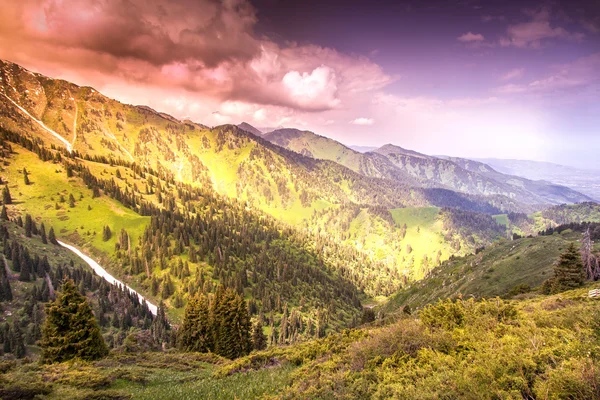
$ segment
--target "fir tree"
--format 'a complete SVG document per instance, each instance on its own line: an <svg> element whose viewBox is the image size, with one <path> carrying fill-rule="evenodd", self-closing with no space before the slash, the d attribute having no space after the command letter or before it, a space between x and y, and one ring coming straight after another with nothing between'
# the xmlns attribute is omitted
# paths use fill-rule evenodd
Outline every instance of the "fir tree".
<svg viewBox="0 0 600 400"><path fill-rule="evenodd" d="M559 292L576 288L582 286L585 280L585 270L579 253L574 243L571 243L567 250L563 253L561 255L554 267L553 288L553 292Z"/></svg>
<svg viewBox="0 0 600 400"><path fill-rule="evenodd" d="M43 244L47 244L48 242L48 240L46 234L45 226L43 222L42 222L40 226L40 236Z"/></svg>
<svg viewBox="0 0 600 400"><path fill-rule="evenodd" d="M4 265L0 265L0 301L12 301L13 297L9 279L6 269Z"/></svg>
<svg viewBox="0 0 600 400"><path fill-rule="evenodd" d="M2 196L3 200L3 204L6 205L12 204L12 198L10 192L10 191L7 185L5 185L3 189Z"/></svg>
<svg viewBox="0 0 600 400"><path fill-rule="evenodd" d="M103 228L103 234L102 238L105 242L109 240L112 236L112 233L108 225Z"/></svg>
<svg viewBox="0 0 600 400"><path fill-rule="evenodd" d="M55 245L58 245L57 238L56 240L55 232L53 227L51 227L48 234L48 242Z"/></svg>
<svg viewBox="0 0 600 400"><path fill-rule="evenodd" d="M26 185L30 185L30 182L27 170L24 167L23 171L24 183Z"/></svg>
<svg viewBox="0 0 600 400"><path fill-rule="evenodd" d="M25 222L24 226L25 232L26 237L32 237L32 227L33 223L31 215L27 214L26 214L25 218Z"/></svg>
<svg viewBox="0 0 600 400"><path fill-rule="evenodd" d="M25 282L27 282L31 280L31 267L30 263L26 260L22 260L20 268L19 280Z"/></svg>
<svg viewBox="0 0 600 400"><path fill-rule="evenodd" d="M13 324L11 330L11 349L16 358L22 358L26 355L26 350L22 332L18 323L18 319L14 317Z"/></svg>
<svg viewBox="0 0 600 400"><path fill-rule="evenodd" d="M254 326L252 336L253 349L257 350L264 350L267 346L267 338L263 331L263 326L259 318Z"/></svg>
<svg viewBox="0 0 600 400"><path fill-rule="evenodd" d="M78 292L77 288L72 280L68 280L62 285L62 290L54 302L48 303L46 307L46 320L42 330L42 338L41 342L42 352L42 360L47 363L62 362L76 357L86 360L94 360L104 357L108 352L92 311L85 297Z"/></svg>
<svg viewBox="0 0 600 400"><path fill-rule="evenodd" d="M197 297L193 297L189 300L185 310L184 322L178 333L178 345L181 350L189 351L204 352L212 351L214 349L213 342L213 332L210 315L208 299L203 294Z"/></svg>
<svg viewBox="0 0 600 400"><path fill-rule="evenodd" d="M151 328L152 335L155 341L160 344L167 343L169 342L170 333L169 335L170 327L166 315L164 303L161 301L158 307L157 314L152 323Z"/></svg>

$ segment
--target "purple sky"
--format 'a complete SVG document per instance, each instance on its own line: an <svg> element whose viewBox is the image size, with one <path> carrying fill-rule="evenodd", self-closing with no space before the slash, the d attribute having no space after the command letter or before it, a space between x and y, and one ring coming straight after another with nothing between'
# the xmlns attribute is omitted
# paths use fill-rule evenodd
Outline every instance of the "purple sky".
<svg viewBox="0 0 600 400"><path fill-rule="evenodd" d="M378 146L389 142L426 153L464 156L533 159L600 169L600 7L600 1L588 0L543 2L471 1L389 1L193 0L5 0L0 18L0 57L19 63L30 69L90 86L127 103L142 104L209 125L246 121L256 126L285 126L311 130L349 144Z"/></svg>

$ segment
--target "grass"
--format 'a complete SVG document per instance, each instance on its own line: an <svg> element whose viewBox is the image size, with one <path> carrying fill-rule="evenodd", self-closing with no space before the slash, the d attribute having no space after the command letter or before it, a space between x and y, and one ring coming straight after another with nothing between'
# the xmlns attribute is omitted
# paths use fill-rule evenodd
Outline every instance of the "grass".
<svg viewBox="0 0 600 400"><path fill-rule="evenodd" d="M442 221L438 218L440 209L436 207L423 207L421 208L400 208L390 210L393 218L398 227L407 225L406 235L402 242L404 254L405 258L414 258L414 264L413 277L417 280L423 278L427 272L423 267L423 259L426 254L433 263L438 252L441 252L440 260L444 261L454 252L444 238L442 231ZM406 253L409 245L412 250L410 254Z"/></svg>
<svg viewBox="0 0 600 400"><path fill-rule="evenodd" d="M11 194L18 210L38 218L37 222L44 222L47 230L54 226L57 237L81 246L89 246L106 254L112 254L117 235L107 242L102 241L102 230L107 224L115 235L123 228L130 234L132 243L136 243L151 218L143 217L105 196L98 198L92 198L92 192L77 178L68 178L61 165L44 163L34 154L24 149L13 146L18 155L12 159L4 174L9 183ZM24 185L22 169L28 169L31 185ZM68 202L70 193L75 199L75 208L70 208ZM60 209L54 208L57 203ZM63 204L61 196L66 200Z"/></svg>
<svg viewBox="0 0 600 400"><path fill-rule="evenodd" d="M490 246L478 254L468 256L445 262L422 281L415 283L391 297L383 309L388 312L394 311L407 304L413 308L434 302L441 298L451 298L458 295L480 297L504 296L517 285L538 286L551 276L554 263L570 243L579 241L582 235L565 230L562 235L543 236L524 238L513 241L503 240Z"/></svg>

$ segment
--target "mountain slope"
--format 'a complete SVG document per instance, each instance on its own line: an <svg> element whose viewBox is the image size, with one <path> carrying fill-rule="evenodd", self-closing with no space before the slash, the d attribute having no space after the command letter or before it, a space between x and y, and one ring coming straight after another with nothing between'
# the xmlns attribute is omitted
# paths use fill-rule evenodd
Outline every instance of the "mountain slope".
<svg viewBox="0 0 600 400"><path fill-rule="evenodd" d="M426 184L427 182L467 193L487 195L503 195L527 204L552 204L573 203L592 200L588 197L565 187L550 184L546 182L538 182L499 173L487 165L469 160L453 157L441 158L424 155L392 145L386 145L375 151L384 155L399 168L408 172L413 176Z"/></svg>
<svg viewBox="0 0 600 400"><path fill-rule="evenodd" d="M526 160L498 159L491 159L475 159L475 161L479 161L489 165L501 173L518 176L533 180L542 180L559 185L568 187L591 197L597 201L600 201L600 171L596 171L587 169L581 169L552 163Z"/></svg>
<svg viewBox="0 0 600 400"><path fill-rule="evenodd" d="M237 125L238 127L239 128L245 131L253 134L257 136L262 136L263 134L263 132L251 125L245 122L243 122Z"/></svg>
<svg viewBox="0 0 600 400"><path fill-rule="evenodd" d="M527 191L537 198L542 199L551 204L576 203L588 201L592 201L591 198L566 187L543 181L536 181L500 173L489 166L480 162L461 158L449 157L449 160L459 165L467 171L475 172L479 174L502 184L511 186L517 190L519 189Z"/></svg>
<svg viewBox="0 0 600 400"><path fill-rule="evenodd" d="M334 140L310 132L293 129L279 129L264 135L265 139L300 154L319 159L331 160L343 165L365 176L386 178L414 186L430 188L443 188L473 195L491 196L503 196L518 202L538 207L543 204L556 204L589 201L588 197L572 190L540 182L534 182L500 174L495 175L468 168L453 160L449 160L433 157L392 145L386 145L372 152L362 153L352 149Z"/></svg>

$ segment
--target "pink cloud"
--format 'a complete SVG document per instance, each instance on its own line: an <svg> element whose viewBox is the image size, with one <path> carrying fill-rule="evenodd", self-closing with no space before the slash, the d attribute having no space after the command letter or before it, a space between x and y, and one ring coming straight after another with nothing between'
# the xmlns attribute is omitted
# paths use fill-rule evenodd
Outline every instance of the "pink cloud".
<svg viewBox="0 0 600 400"><path fill-rule="evenodd" d="M508 26L505 36L501 38L499 44L504 47L512 46L522 48L540 48L548 39L560 39L577 41L581 41L586 36L582 33L578 32L570 32L562 27L552 27L550 20L550 11L545 8L531 14L531 21Z"/></svg>
<svg viewBox="0 0 600 400"><path fill-rule="evenodd" d="M524 72L525 72L524 68L516 68L509 71L502 75L500 79L506 81L522 78L524 76Z"/></svg>
<svg viewBox="0 0 600 400"><path fill-rule="evenodd" d="M371 118L360 117L350 121L350 124L357 125L367 126L372 125L374 124L374 120Z"/></svg>
<svg viewBox="0 0 600 400"><path fill-rule="evenodd" d="M46 74L74 80L85 77L84 83L100 87L118 81L123 85L122 96L127 96L131 86L178 89L220 102L235 101L313 112L339 107L351 94L380 89L395 79L385 74L380 67L364 57L348 55L321 46L289 44L281 46L266 38L258 38L253 31L257 15L248 0L186 0L175 2L164 0L108 0L100 2L93 0L5 0L0 18L0 57L20 63Z"/></svg>
<svg viewBox="0 0 600 400"><path fill-rule="evenodd" d="M473 42L481 42L485 40L484 36L481 34L475 34L470 31L458 37L457 40L463 42L468 42L466 43Z"/></svg>
<svg viewBox="0 0 600 400"><path fill-rule="evenodd" d="M578 89L583 90L588 87L592 86L597 87L600 85L600 78L597 72L600 68L600 52L590 56L581 58L571 63L555 66L550 74L525 84L507 84L496 88L496 92L503 94L515 94L526 93L542 95Z"/></svg>

